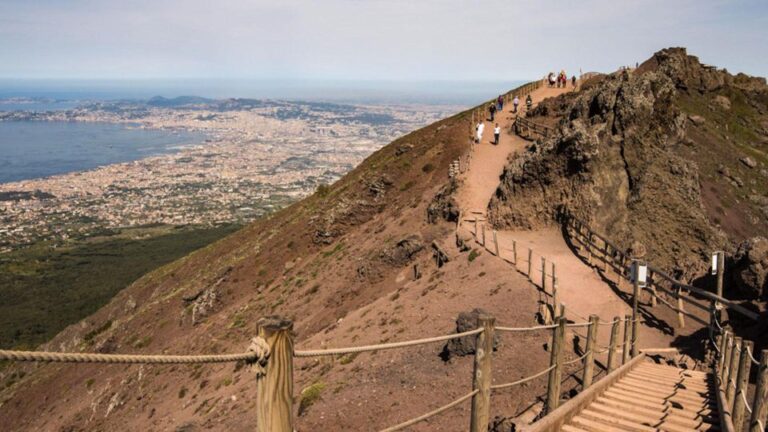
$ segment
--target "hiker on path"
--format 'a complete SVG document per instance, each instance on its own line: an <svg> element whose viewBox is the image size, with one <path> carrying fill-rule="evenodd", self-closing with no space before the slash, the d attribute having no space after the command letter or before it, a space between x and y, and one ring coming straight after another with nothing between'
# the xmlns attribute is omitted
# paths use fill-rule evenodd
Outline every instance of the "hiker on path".
<svg viewBox="0 0 768 432"><path fill-rule="evenodd" d="M517 113L518 108L520 101L518 96L516 95L513 100L513 113Z"/></svg>
<svg viewBox="0 0 768 432"><path fill-rule="evenodd" d="M499 143L499 141L501 129L498 123L496 123L494 130L494 145L498 145Z"/></svg>
<svg viewBox="0 0 768 432"><path fill-rule="evenodd" d="M492 103L489 107L490 117L490 121L493 123L496 110L496 105Z"/></svg>
<svg viewBox="0 0 768 432"><path fill-rule="evenodd" d="M503 109L504 99L502 95L499 95L497 99L497 111L501 112Z"/></svg>
<svg viewBox="0 0 768 432"><path fill-rule="evenodd" d="M554 87L555 85L555 77L554 73L550 72L548 76L548 79L549 87Z"/></svg>
<svg viewBox="0 0 768 432"><path fill-rule="evenodd" d="M527 111L530 111L532 107L532 98L530 94L529 94L526 99L526 103Z"/></svg>
<svg viewBox="0 0 768 432"><path fill-rule="evenodd" d="M484 122L479 122L476 128L476 139L478 144L480 144L482 140L482 136L484 131Z"/></svg>
<svg viewBox="0 0 768 432"><path fill-rule="evenodd" d="M571 83L572 81L572 85L575 89L576 85L576 81L577 81L575 74L573 77L572 75Z"/></svg>

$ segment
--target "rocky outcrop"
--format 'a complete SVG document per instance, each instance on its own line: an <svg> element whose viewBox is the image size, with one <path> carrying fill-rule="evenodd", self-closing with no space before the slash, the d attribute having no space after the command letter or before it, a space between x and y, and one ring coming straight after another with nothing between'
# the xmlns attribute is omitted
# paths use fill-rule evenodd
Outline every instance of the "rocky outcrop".
<svg viewBox="0 0 768 432"><path fill-rule="evenodd" d="M742 296L749 298L760 298L765 299L768 294L768 240L764 237L755 237L742 242L739 246L733 258L733 262L727 267L731 284L730 285L737 288Z"/></svg>
<svg viewBox="0 0 768 432"><path fill-rule="evenodd" d="M489 215L491 222L498 227L534 228L555 223L560 212L566 208L627 248L634 242L643 243L649 255L683 277L692 276L703 270L702 256L726 243L725 236L708 221L702 202L699 169L695 162L680 155L675 149L689 144L688 129L691 125L705 123L683 113L675 103L678 92L690 90L711 91L720 88L728 82L728 74L702 65L682 49L675 48L661 51L634 73L620 72L600 78L598 82L579 92L544 101L530 120L545 123L551 119L535 117L550 113L562 114L556 135L538 143L507 166L500 186L490 206Z"/></svg>

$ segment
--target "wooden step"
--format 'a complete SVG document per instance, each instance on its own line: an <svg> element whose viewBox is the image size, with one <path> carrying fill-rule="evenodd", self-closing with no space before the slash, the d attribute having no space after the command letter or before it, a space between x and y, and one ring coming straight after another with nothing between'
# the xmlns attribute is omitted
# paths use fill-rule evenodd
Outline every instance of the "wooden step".
<svg viewBox="0 0 768 432"><path fill-rule="evenodd" d="M622 379L623 382L635 384L645 388L657 390L673 390L678 389L693 394L706 395L711 393L711 389L707 387L700 387L695 385L672 381L666 382L659 381L633 376L630 374Z"/></svg>
<svg viewBox="0 0 768 432"><path fill-rule="evenodd" d="M692 429L697 429L706 423L708 427L712 425L703 421L682 420L667 413L659 412L641 412L615 407L599 402L594 402L589 405L589 409L600 412L606 415L617 417L654 428L658 428L666 430L670 432L688 432Z"/></svg>
<svg viewBox="0 0 768 432"><path fill-rule="evenodd" d="M708 385L713 381L708 377L693 377L689 375L685 374L675 374L657 373L653 371L645 369L635 369L631 371L631 374L640 376L649 377L666 380L669 379L678 380L682 380L703 385Z"/></svg>
<svg viewBox="0 0 768 432"><path fill-rule="evenodd" d="M683 376L695 379L709 380L711 376L710 374L704 372L681 369L677 369L669 370L668 368L649 365L648 366L640 365L633 369L633 371L642 371L651 373L655 375L674 376Z"/></svg>
<svg viewBox="0 0 768 432"><path fill-rule="evenodd" d="M643 400L647 402L661 404L668 402L681 409L696 412L704 408L709 409L717 409L716 404L709 401L699 402L701 401L691 401L678 398L674 396L670 397L666 397L654 396L635 392L622 388L617 388L613 387L607 391L612 391L612 394L639 400Z"/></svg>
<svg viewBox="0 0 768 432"><path fill-rule="evenodd" d="M705 417L715 419L719 418L717 411L707 408L703 408L691 411L681 408L675 407L673 403L667 402L650 402L636 398L631 398L613 393L609 394L607 393L599 398L606 403L619 406L636 407L639 409L655 412L669 412L681 418L686 418L692 420Z"/></svg>
<svg viewBox="0 0 768 432"><path fill-rule="evenodd" d="M701 376L706 376L710 375L706 372L687 369L676 368L672 366L649 363L642 363L635 368L638 369L645 369L657 371L663 373L663 372L670 373L683 373L688 374L694 377Z"/></svg>
<svg viewBox="0 0 768 432"><path fill-rule="evenodd" d="M586 430L590 432L627 432L627 429L623 429L612 425L608 425L603 423L581 415L580 414L571 419L571 424Z"/></svg>
<svg viewBox="0 0 768 432"><path fill-rule="evenodd" d="M640 385L637 385L623 380L613 385L613 387L629 392L650 397L665 398L675 398L693 403L703 404L704 402L713 400L706 396L688 393L682 390L677 391L673 390L659 390Z"/></svg>
<svg viewBox="0 0 768 432"><path fill-rule="evenodd" d="M565 432L589 432L588 430L584 429L578 428L572 425L566 424L561 427L561 430Z"/></svg>
<svg viewBox="0 0 768 432"><path fill-rule="evenodd" d="M627 375L619 381L638 386L643 388L652 389L658 391L666 391L678 389L690 393L701 394L705 395L713 392L713 387L701 387L691 384L687 385L683 383L671 380L667 382L658 381L630 375Z"/></svg>
<svg viewBox="0 0 768 432"><path fill-rule="evenodd" d="M656 428L645 425L644 424L610 415L605 414L591 409L588 407L579 413L579 415L599 422L608 425L630 431L645 432L656 432Z"/></svg>
<svg viewBox="0 0 768 432"><path fill-rule="evenodd" d="M683 414L668 407L659 406L655 409L642 406L641 405L618 401L607 397L600 397L594 402L625 411L634 413L659 420L666 420L666 421L688 427L695 427L703 423L714 424L719 420L708 416L699 416L693 417L688 414Z"/></svg>

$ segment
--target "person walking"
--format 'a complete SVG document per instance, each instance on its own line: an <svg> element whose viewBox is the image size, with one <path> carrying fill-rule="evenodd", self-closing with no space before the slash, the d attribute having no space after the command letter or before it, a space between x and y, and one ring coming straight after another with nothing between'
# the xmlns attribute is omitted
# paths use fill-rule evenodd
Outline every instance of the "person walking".
<svg viewBox="0 0 768 432"><path fill-rule="evenodd" d="M482 136L484 131L484 122L479 122L476 128L476 140L478 144L480 144L482 140Z"/></svg>
<svg viewBox="0 0 768 432"><path fill-rule="evenodd" d="M496 109L496 105L492 103L491 103L489 107L490 119L491 122L495 121L494 120Z"/></svg>
<svg viewBox="0 0 768 432"><path fill-rule="evenodd" d="M501 129L498 123L496 123L494 130L494 145L498 145L499 143Z"/></svg>
<svg viewBox="0 0 768 432"><path fill-rule="evenodd" d="M504 99L502 95L499 95L497 99L497 110L498 112L502 112L503 111Z"/></svg>
<svg viewBox="0 0 768 432"><path fill-rule="evenodd" d="M520 101L518 96L516 94L513 100L513 113L517 113L518 108Z"/></svg>
<svg viewBox="0 0 768 432"><path fill-rule="evenodd" d="M576 81L577 81L575 74L571 79L572 85L575 89L576 85Z"/></svg>
<svg viewBox="0 0 768 432"><path fill-rule="evenodd" d="M526 99L526 105L527 111L530 111L532 107L532 98L530 94L529 93Z"/></svg>

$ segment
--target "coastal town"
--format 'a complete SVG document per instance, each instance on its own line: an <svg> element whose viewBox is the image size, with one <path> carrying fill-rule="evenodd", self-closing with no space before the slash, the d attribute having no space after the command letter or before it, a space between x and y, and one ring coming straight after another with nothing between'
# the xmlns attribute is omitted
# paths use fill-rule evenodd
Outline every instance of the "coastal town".
<svg viewBox="0 0 768 432"><path fill-rule="evenodd" d="M269 213L313 192L321 184L330 184L342 176L370 154L395 138L459 110L454 106L418 105L345 105L321 103L247 100L211 100L199 98L153 99L146 102L94 102L69 110L41 112L27 111L0 112L0 121L67 121L120 123L127 127L201 132L206 137L203 143L191 143L170 154L158 155L136 161L103 166L92 170L36 179L0 184L0 252L7 252L42 240L56 242L85 237L106 230L155 224L208 226L227 223L244 223Z"/></svg>

